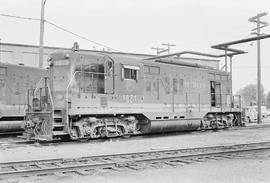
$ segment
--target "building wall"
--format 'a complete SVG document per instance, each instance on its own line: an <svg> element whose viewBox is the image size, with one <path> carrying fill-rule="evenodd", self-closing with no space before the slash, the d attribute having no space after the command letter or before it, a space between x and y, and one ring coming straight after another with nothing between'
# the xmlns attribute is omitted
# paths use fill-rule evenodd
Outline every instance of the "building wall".
<svg viewBox="0 0 270 183"><path fill-rule="evenodd" d="M39 65L39 46L33 45L20 44L4 43L0 43L0 62L4 63L19 64L23 64L26 66L38 67ZM219 68L219 60L196 58L182 57L181 56L180 61L195 63L208 66L213 67L217 69ZM49 67L48 66L48 64L47 59L48 55L59 50L61 50L70 51L72 46L71 44L69 48L53 47L49 47L45 46L44 49L43 64L43 68ZM140 54L132 53L114 52L114 54L119 55L126 56L130 58L134 57L138 58L139 57L143 59L143 58L147 58L156 56L157 55ZM81 54L82 53L97 52L101 52L105 53L102 51L98 51L92 50L80 49Z"/></svg>
<svg viewBox="0 0 270 183"><path fill-rule="evenodd" d="M39 47L34 45L13 44L7 43L1 43L0 48L0 62L6 63L17 64L23 64L27 66L31 66L38 67L39 63ZM45 69L48 65L47 62L47 58L49 54L58 50L62 50L65 48L49 47L44 47L43 66Z"/></svg>
<svg viewBox="0 0 270 183"><path fill-rule="evenodd" d="M23 64L26 66L31 66L38 67L39 65L39 46L35 45L18 44L8 43L0 43L0 62L6 63L17 64ZM43 68L45 68L48 66L47 59L48 55L56 51L61 50L70 51L72 46L71 44L69 48L53 47L49 47L45 46L44 49L43 64ZM120 53L118 54L125 55L126 55L130 57L132 56L145 58L155 56L153 55L138 54L132 53ZM84 49L80 49L81 54L82 53L95 52L101 52L103 51L88 50Z"/></svg>

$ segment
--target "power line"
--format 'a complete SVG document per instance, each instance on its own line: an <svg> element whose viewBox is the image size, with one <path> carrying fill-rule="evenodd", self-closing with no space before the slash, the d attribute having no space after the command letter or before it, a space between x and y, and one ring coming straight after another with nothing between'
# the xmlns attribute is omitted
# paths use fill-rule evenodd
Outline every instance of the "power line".
<svg viewBox="0 0 270 183"><path fill-rule="evenodd" d="M40 19L36 18L27 17L19 16L12 15L4 14L1 13L0 16L2 16L12 18L23 19L27 20L40 21Z"/></svg>
<svg viewBox="0 0 270 183"><path fill-rule="evenodd" d="M97 42L89 39L85 37L68 30L67 29L60 26L47 20L43 20L47 23L61 30L71 34L80 38L89 42L93 43L93 44L101 46L106 48L112 50L116 51L121 52L121 51L110 47L104 44L100 43ZM4 16L5 17L21 19L35 21L39 21L42 19L27 17L12 15L4 14L0 13L0 16Z"/></svg>
<svg viewBox="0 0 270 183"><path fill-rule="evenodd" d="M85 37L70 31L64 28L59 26L60 25L56 25L56 24L49 21L45 20L45 22L55 27L71 34L85 40L95 44L106 48L112 50L122 52L116 49L111 48L111 47L105 45L89 39Z"/></svg>

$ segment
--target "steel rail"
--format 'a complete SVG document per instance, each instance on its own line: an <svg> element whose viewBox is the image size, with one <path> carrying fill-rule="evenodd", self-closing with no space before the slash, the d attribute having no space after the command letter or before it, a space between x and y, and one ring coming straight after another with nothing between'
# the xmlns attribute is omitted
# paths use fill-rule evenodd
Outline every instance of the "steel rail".
<svg viewBox="0 0 270 183"><path fill-rule="evenodd" d="M190 158L203 157L231 154L257 151L270 150L270 142L262 142L258 143L242 144L235 145L206 147L198 148L180 149L168 150L152 151L132 153L128 153L109 155L89 156L76 159L61 159L39 160L22 161L18 162L12 162L0 163L1 169L0 176L7 176L36 173L44 172L45 173L59 171L65 171L84 168L91 168L95 169L104 168L115 168L120 167L127 166L138 163L157 162L168 160L173 160ZM29 166L24 169L4 171L3 168L19 166L19 168L23 168L22 165L30 163ZM46 167L46 162L50 162L53 167ZM70 165L67 163L72 163ZM66 165L62 164L66 163Z"/></svg>
<svg viewBox="0 0 270 183"><path fill-rule="evenodd" d="M244 144L228 145L212 146L200 147L192 148L188 148L182 149L182 148L170 150L161 150L149 151L145 151L129 153L124 153L108 154L89 156L84 156L80 157L80 159L85 158L99 158L106 157L125 156L130 156L139 154L156 153L179 152L177 151L193 151L200 150L198 151L205 150L220 148L233 148L241 146L268 145L270 146L270 142L268 141L264 142L259 142ZM6 165L21 164L27 163L42 162L64 161L70 160L74 160L76 158L55 158L51 159L37 159L20 161L14 162L15 161L5 162L0 162L0 166Z"/></svg>

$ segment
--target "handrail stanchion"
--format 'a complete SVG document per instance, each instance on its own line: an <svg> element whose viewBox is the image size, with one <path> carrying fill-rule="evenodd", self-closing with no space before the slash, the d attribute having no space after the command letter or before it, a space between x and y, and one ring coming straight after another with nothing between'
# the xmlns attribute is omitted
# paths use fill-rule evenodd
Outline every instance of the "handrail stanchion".
<svg viewBox="0 0 270 183"><path fill-rule="evenodd" d="M186 112L188 112L188 94L186 92Z"/></svg>
<svg viewBox="0 0 270 183"><path fill-rule="evenodd" d="M69 117L68 119L69 111L69 88L72 82L75 77L76 74L82 71L75 71L72 76L66 88L66 121L68 129L69 127Z"/></svg>
<svg viewBox="0 0 270 183"><path fill-rule="evenodd" d="M53 120L52 121L52 126L54 126L54 103L53 98L51 94L51 90L49 86L47 86L47 87L49 91L49 96L51 101L52 115Z"/></svg>

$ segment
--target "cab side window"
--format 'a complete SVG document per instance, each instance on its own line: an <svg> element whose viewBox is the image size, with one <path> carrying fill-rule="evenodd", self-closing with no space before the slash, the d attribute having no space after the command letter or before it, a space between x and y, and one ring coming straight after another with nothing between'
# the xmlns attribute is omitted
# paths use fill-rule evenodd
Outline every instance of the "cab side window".
<svg viewBox="0 0 270 183"><path fill-rule="evenodd" d="M124 79L128 79L137 80L137 70L127 69L129 68L124 68Z"/></svg>
<svg viewBox="0 0 270 183"><path fill-rule="evenodd" d="M123 65L122 70L122 80L133 80L138 81L138 76L140 67L135 66L131 66Z"/></svg>

